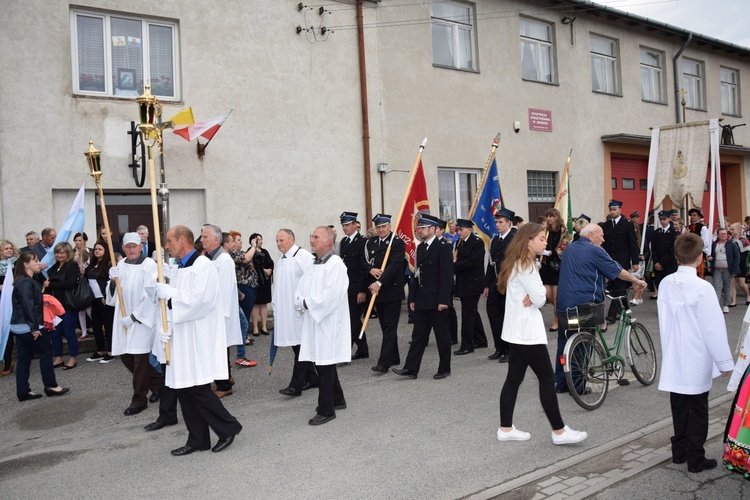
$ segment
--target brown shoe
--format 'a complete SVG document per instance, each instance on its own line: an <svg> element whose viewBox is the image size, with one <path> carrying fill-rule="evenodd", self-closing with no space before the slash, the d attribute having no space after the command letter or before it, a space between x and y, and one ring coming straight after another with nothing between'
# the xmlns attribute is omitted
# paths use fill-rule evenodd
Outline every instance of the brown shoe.
<svg viewBox="0 0 750 500"><path fill-rule="evenodd" d="M2 372L2 376L7 376L11 374L14 370L14 364L12 360L7 366L4 366L4 370Z"/></svg>
<svg viewBox="0 0 750 500"><path fill-rule="evenodd" d="M214 393L220 398L234 394L233 393L233 389L230 389L226 391L222 391L214 389Z"/></svg>

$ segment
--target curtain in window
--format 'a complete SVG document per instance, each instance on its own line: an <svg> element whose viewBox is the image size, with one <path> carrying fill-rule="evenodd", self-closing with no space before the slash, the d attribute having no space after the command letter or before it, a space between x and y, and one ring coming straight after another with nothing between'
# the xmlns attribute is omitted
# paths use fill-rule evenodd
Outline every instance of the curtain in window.
<svg viewBox="0 0 750 500"><path fill-rule="evenodd" d="M605 92L605 70L604 61L600 58L592 56L591 61L592 83L592 88L594 91L598 91Z"/></svg>
<svg viewBox="0 0 750 500"><path fill-rule="evenodd" d="M460 213L464 216L468 216L468 214L476 192L477 182L477 175L470 173L459 173L459 199Z"/></svg>
<svg viewBox="0 0 750 500"><path fill-rule="evenodd" d="M112 69L113 87L115 95L128 95L137 96L141 94L144 89L142 44L143 42L141 29L142 21L111 17L112 51Z"/></svg>
<svg viewBox="0 0 750 500"><path fill-rule="evenodd" d="M104 22L103 18L76 15L78 62L78 86L80 91L88 91L105 92Z"/></svg>
<svg viewBox="0 0 750 500"><path fill-rule="evenodd" d="M537 66L535 44L522 41L521 43L522 65L522 78L529 80L539 80L539 76L537 72Z"/></svg>
<svg viewBox="0 0 750 500"><path fill-rule="evenodd" d="M175 97L173 66L173 46L172 28L170 27L155 25L149 25L149 50L151 93L158 96Z"/></svg>
<svg viewBox="0 0 750 500"><path fill-rule="evenodd" d="M448 170L438 170L439 197L440 215L443 220L455 219L457 217L456 196L455 175L454 171Z"/></svg>
<svg viewBox="0 0 750 500"><path fill-rule="evenodd" d="M446 66L455 66L452 38L452 27L436 23L433 23L432 28L433 54L433 63L436 64Z"/></svg>
<svg viewBox="0 0 750 500"><path fill-rule="evenodd" d="M459 39L460 67L463 69L474 69L474 62L472 58L472 52L473 54L472 45L471 32L469 29L459 28Z"/></svg>
<svg viewBox="0 0 750 500"><path fill-rule="evenodd" d="M641 78L642 96L643 99L649 101L656 101L656 96L654 95L654 91L652 87L651 74L650 70L647 68L641 67L640 76Z"/></svg>

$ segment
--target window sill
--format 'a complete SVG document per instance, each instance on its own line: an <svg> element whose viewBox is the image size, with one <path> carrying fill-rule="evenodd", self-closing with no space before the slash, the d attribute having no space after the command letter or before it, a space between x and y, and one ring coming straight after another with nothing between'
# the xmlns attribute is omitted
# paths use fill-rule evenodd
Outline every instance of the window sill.
<svg viewBox="0 0 750 500"><path fill-rule="evenodd" d="M469 69L459 68L451 66L447 66L433 63L433 67L436 68L452 70L462 72L468 73L479 74L479 70L473 69Z"/></svg>
<svg viewBox="0 0 750 500"><path fill-rule="evenodd" d="M560 84L557 82L550 82L539 80L526 79L522 77L522 81L526 82L543 84L545 85L558 86L559 88Z"/></svg>
<svg viewBox="0 0 750 500"><path fill-rule="evenodd" d="M119 101L127 101L134 102L138 97L125 96L97 95L78 93L73 92L72 94L72 98L92 99L96 100ZM157 97L160 103L172 104L181 105L185 102L177 98L159 98Z"/></svg>
<svg viewBox="0 0 750 500"><path fill-rule="evenodd" d="M687 110L701 112L707 112L707 109L695 108L687 107L686 105L685 109Z"/></svg>
<svg viewBox="0 0 750 500"><path fill-rule="evenodd" d="M669 102L655 101L645 99L642 99L642 102L652 104L654 104L666 106L670 105L667 103Z"/></svg>
<svg viewBox="0 0 750 500"><path fill-rule="evenodd" d="M742 118L742 115L740 114L736 114L726 113L722 112L722 116L730 117L735 118Z"/></svg>
<svg viewBox="0 0 750 500"><path fill-rule="evenodd" d="M592 89L592 93L609 96L622 98L624 96L620 93L612 93L601 91L599 91Z"/></svg>

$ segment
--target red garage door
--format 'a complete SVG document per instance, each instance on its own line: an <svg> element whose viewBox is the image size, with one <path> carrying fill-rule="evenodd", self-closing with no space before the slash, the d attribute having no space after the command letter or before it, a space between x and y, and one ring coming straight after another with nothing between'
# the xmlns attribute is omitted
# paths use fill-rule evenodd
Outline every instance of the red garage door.
<svg viewBox="0 0 750 500"><path fill-rule="evenodd" d="M643 212L646 204L648 160L646 159L612 158L611 163L612 181L612 198L623 202L622 212L627 218L633 212L639 212L643 218Z"/></svg>

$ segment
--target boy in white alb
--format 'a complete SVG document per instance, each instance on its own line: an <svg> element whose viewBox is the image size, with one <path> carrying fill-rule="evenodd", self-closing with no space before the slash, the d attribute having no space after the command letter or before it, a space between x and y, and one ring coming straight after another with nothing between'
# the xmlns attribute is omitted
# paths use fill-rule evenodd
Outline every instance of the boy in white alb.
<svg viewBox="0 0 750 500"><path fill-rule="evenodd" d="M699 472L717 467L717 460L705 458L704 446L708 429L708 392L712 385L712 379L720 375L725 376L730 374L734 365L727 338L726 327L722 311L712 285L697 276L697 269L702 261L703 243L700 237L691 233L681 234L675 241L674 252L679 266L677 272L665 277L659 286L658 307L659 326L662 351L662 369L658 390L669 392L674 431L672 442L672 461L677 464L688 463L689 472Z"/></svg>

